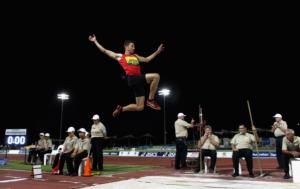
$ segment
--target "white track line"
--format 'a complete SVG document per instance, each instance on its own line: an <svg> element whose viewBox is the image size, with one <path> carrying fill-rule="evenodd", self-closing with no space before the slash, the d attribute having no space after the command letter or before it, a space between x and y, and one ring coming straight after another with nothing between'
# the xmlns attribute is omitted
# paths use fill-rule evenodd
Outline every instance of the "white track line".
<svg viewBox="0 0 300 189"><path fill-rule="evenodd" d="M7 183L16 182L20 181L27 180L27 178L18 178L20 179L16 179L4 180L0 181L0 183Z"/></svg>
<svg viewBox="0 0 300 189"><path fill-rule="evenodd" d="M74 181L76 182L72 181L62 180L58 182L65 183L69 183L76 184L80 184L82 182L78 182Z"/></svg>

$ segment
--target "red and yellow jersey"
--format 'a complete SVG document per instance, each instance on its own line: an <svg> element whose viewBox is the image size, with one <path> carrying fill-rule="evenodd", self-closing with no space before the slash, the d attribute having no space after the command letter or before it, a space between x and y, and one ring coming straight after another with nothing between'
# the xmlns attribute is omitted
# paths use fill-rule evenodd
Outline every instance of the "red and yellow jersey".
<svg viewBox="0 0 300 189"><path fill-rule="evenodd" d="M140 66L138 58L134 55L129 55L123 54L120 60L119 61L120 64L124 70L126 74L126 75L131 76L138 76L142 75L141 72Z"/></svg>

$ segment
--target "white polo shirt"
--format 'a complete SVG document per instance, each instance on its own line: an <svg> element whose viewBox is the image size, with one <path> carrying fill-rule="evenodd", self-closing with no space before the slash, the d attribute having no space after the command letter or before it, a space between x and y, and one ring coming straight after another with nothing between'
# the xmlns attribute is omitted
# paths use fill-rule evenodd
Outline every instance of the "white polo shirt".
<svg viewBox="0 0 300 189"><path fill-rule="evenodd" d="M177 119L175 122L174 127L175 125L175 134L177 138L180 137L188 137L188 130L187 130L190 125L191 127L191 124L181 119Z"/></svg>
<svg viewBox="0 0 300 189"><path fill-rule="evenodd" d="M255 139L254 135L250 134L251 133L247 133L243 134L239 133L235 135L231 141L231 144L235 145L237 149L252 149L252 145L255 141Z"/></svg>
<svg viewBox="0 0 300 189"><path fill-rule="evenodd" d="M281 128L283 129L287 129L288 127L286 122L282 120L278 123L279 122L274 122L274 125L277 125L277 127L281 127L280 128L276 128L274 132L274 136L276 137L283 136L286 134L280 129Z"/></svg>

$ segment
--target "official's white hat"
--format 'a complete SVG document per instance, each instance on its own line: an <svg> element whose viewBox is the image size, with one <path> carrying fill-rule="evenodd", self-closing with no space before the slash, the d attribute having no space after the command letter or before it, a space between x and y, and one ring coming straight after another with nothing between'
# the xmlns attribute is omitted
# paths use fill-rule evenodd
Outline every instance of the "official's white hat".
<svg viewBox="0 0 300 189"><path fill-rule="evenodd" d="M67 131L65 131L69 133L70 132L75 132L75 128L73 127L69 127Z"/></svg>
<svg viewBox="0 0 300 189"><path fill-rule="evenodd" d="M45 134L46 137L50 137L50 134L48 133Z"/></svg>
<svg viewBox="0 0 300 189"><path fill-rule="evenodd" d="M44 133L40 133L39 136L44 136Z"/></svg>
<svg viewBox="0 0 300 189"><path fill-rule="evenodd" d="M92 118L92 120L99 120L100 118L101 117L97 114L95 114Z"/></svg>
<svg viewBox="0 0 300 189"><path fill-rule="evenodd" d="M86 133L87 132L85 128L81 128L77 131L79 132L83 132Z"/></svg>
<svg viewBox="0 0 300 189"><path fill-rule="evenodd" d="M182 113L178 113L177 117L181 117L186 116L186 115Z"/></svg>
<svg viewBox="0 0 300 189"><path fill-rule="evenodd" d="M282 115L278 113L273 116L275 118L282 118Z"/></svg>

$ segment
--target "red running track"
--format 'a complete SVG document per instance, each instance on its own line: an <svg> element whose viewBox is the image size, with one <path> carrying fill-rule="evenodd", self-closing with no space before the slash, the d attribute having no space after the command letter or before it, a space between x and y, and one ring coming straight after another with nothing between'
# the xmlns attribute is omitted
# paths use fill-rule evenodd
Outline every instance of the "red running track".
<svg viewBox="0 0 300 189"><path fill-rule="evenodd" d="M152 165L160 167L152 170L130 172L128 173L121 173L107 176L83 177L78 177L58 176L47 174L43 174L43 179L37 180L32 179L30 175L32 173L22 171L0 170L0 189L8 188L15 189L53 189L53 188L57 189L61 188L65 189L70 188L80 188L93 185L112 182L134 178L139 178L145 176L189 176L193 177L192 170L175 171L171 165L174 158L148 157L104 157L104 164L137 165ZM276 159L271 158L269 159L262 159L263 170L270 175L266 177L258 177L251 180L257 180L287 182L291 182L291 180L282 180L283 172L274 168L277 166ZM217 162L217 172L222 175L218 178L233 179L231 176L232 172L232 163L231 159L219 159ZM258 163L256 159L254 159L254 164L255 174L259 175ZM14 159L23 160L24 156L9 155L10 160ZM247 172L245 166L245 162L242 160L243 176L247 176ZM4 183L14 179L22 179L25 178L26 180ZM236 178L239 179L249 179L246 177Z"/></svg>

